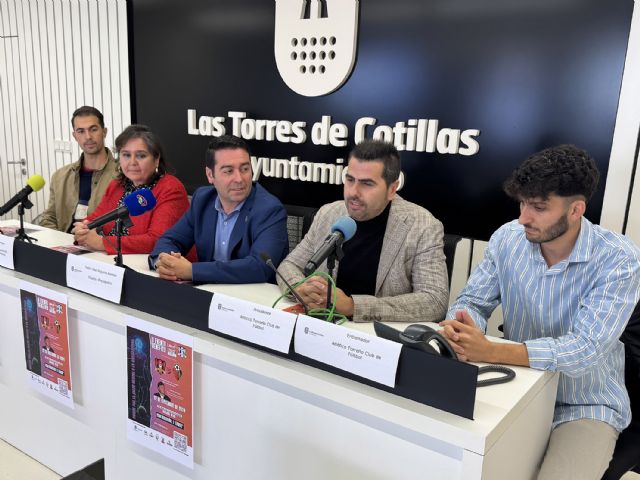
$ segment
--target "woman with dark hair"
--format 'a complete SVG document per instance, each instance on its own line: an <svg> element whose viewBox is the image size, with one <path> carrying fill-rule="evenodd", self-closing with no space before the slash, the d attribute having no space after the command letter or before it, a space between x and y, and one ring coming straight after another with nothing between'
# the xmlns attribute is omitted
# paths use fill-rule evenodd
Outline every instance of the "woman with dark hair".
<svg viewBox="0 0 640 480"><path fill-rule="evenodd" d="M109 254L116 254L115 222L109 222L97 230L89 229L87 225L93 220L123 205L123 200L127 195L144 188L151 190L157 202L155 208L142 214L131 218L133 226L123 227L121 246L123 254L147 253L151 252L158 238L179 219L188 208L188 200L185 188L176 177L168 173L165 157L158 138L146 125L130 125L116 139L115 144L118 161L118 177L110 183L101 202L94 212L81 222L75 222L73 232L76 243Z"/></svg>

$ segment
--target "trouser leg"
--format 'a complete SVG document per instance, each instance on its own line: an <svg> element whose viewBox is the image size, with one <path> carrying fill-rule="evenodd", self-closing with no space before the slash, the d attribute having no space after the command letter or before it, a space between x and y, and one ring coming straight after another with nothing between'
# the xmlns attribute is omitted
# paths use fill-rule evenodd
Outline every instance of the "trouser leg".
<svg viewBox="0 0 640 480"><path fill-rule="evenodd" d="M537 480L599 480L607 468L613 453L618 435L617 431L605 422L588 419L582 419L561 424L552 431L539 475Z"/></svg>

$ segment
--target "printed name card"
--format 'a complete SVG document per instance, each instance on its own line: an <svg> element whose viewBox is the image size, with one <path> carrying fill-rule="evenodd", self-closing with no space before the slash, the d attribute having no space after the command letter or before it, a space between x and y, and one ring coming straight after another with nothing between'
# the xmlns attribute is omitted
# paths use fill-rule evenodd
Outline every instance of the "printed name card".
<svg viewBox="0 0 640 480"><path fill-rule="evenodd" d="M68 255L66 266L66 282L68 287L78 290L115 303L120 303L124 274L124 268L93 260L73 255Z"/></svg>
<svg viewBox="0 0 640 480"><path fill-rule="evenodd" d="M0 235L0 266L14 270L14 257L13 253L14 245L14 238L4 235Z"/></svg>
<svg viewBox="0 0 640 480"><path fill-rule="evenodd" d="M395 387L395 380L399 357L401 349L401 344L384 339L304 315L299 315L297 322L294 341L294 348L297 353L390 387Z"/></svg>
<svg viewBox="0 0 640 480"><path fill-rule="evenodd" d="M288 353L291 340L296 320L296 315L286 312L224 295L219 293L215 293L210 304L209 315L209 328L222 333L284 353Z"/></svg>

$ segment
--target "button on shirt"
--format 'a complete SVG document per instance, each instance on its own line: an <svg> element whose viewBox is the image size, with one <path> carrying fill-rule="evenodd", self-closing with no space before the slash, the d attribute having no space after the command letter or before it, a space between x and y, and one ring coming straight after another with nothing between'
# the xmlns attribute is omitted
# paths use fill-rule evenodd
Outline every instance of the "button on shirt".
<svg viewBox="0 0 640 480"><path fill-rule="evenodd" d="M605 230L583 218L578 238L570 257L549 268L541 253L540 245L527 241L522 226L515 221L504 225L493 234L485 253L485 259L475 270L458 298L450 308L446 318L453 318L456 310L466 309L483 332L492 311L502 302L505 338L526 344L531 368L560 372L553 426L564 422L585 418L604 421L620 431L630 422L629 401L624 381L624 348L619 339L640 295L640 251L633 243L621 235Z"/></svg>
<svg viewBox="0 0 640 480"><path fill-rule="evenodd" d="M244 201L237 205L231 213L227 214L225 213L218 196L215 201L215 208L218 212L215 239L214 261L226 261L230 260L229 243L230 237L239 215L240 211L244 205Z"/></svg>

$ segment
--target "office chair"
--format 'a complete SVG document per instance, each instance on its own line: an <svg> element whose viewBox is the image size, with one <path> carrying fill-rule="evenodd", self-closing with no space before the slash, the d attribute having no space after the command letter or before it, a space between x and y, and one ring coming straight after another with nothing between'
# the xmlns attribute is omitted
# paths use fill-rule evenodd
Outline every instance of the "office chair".
<svg viewBox="0 0 640 480"><path fill-rule="evenodd" d="M284 204L287 214L287 227L289 242L289 253L297 246L309 229L313 221L313 219L318 209L313 207L309 207L294 205L288 205Z"/></svg>
<svg viewBox="0 0 640 480"><path fill-rule="evenodd" d="M625 344L625 382L630 399L632 416L631 423L619 436L609 466L601 480L618 480L626 473L630 471L640 474L640 301L631 316L627 326L620 339Z"/></svg>
<svg viewBox="0 0 640 480"><path fill-rule="evenodd" d="M458 235L444 233L444 238L444 248L443 248L446 259L446 265L448 276L449 286L451 285L451 281L454 263L457 244L461 241L462 237Z"/></svg>

